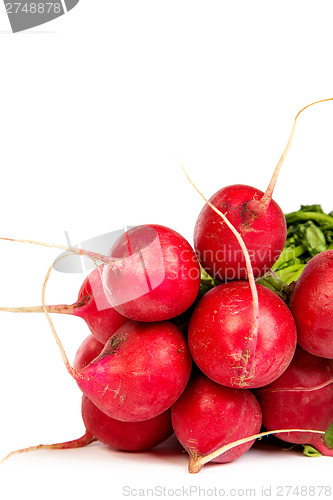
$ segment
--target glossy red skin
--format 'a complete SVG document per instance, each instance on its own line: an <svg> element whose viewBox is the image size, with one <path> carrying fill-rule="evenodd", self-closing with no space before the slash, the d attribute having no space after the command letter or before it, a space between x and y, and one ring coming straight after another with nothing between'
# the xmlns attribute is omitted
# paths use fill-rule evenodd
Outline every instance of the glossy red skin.
<svg viewBox="0 0 333 500"><path fill-rule="evenodd" d="M196 298L200 284L200 268L193 249L183 236L171 229L160 225L145 225L133 228L119 238L111 250L110 256L119 259L116 269L113 265L105 265L103 276L106 285L105 293L112 306L120 313L130 319L148 322L164 321L176 317L189 308Z"/></svg>
<svg viewBox="0 0 333 500"><path fill-rule="evenodd" d="M289 305L296 322L298 334L298 342L301 347L310 353L321 357L333 359L333 250L328 250L313 257L306 265L296 283L291 296Z"/></svg>
<svg viewBox="0 0 333 500"><path fill-rule="evenodd" d="M171 421L171 410L169 409L154 418L140 422L124 422L111 418L102 412L85 396L82 397L82 416L85 427L98 440L103 443L119 450L130 451L139 451L146 450L158 445L170 436L173 432Z"/></svg>
<svg viewBox="0 0 333 500"><path fill-rule="evenodd" d="M256 391L263 413L263 425L268 430L294 428L318 430L327 430L333 423L333 361L309 354L298 346L293 359L286 371L274 382ZM277 434L277 437L287 442L312 445L324 455L333 456L333 449L328 448L322 435L307 433L294 432ZM313 388L327 384L330 380L332 382L324 387L309 391L290 391L296 388Z"/></svg>
<svg viewBox="0 0 333 500"><path fill-rule="evenodd" d="M183 394L173 406L171 412L173 429L179 441L189 454L208 455L224 445L260 432L262 417L260 405L251 391L245 390L228 388L215 383L201 374L192 378ZM238 446L212 460L213 462L224 463L234 460L246 452L255 441L251 442Z"/></svg>
<svg viewBox="0 0 333 500"><path fill-rule="evenodd" d="M244 380L240 376L241 359L250 325L253 320L252 297L248 281L235 281L216 286L203 296L196 307L190 321L188 331L188 343L194 361L206 376L216 382L229 387L252 388L266 385L280 376L290 363L296 347L296 329L294 320L287 306L275 293L263 286L257 285L259 301L259 325L257 343L252 343L251 350L253 357L252 369Z"/></svg>
<svg viewBox="0 0 333 500"><path fill-rule="evenodd" d="M270 269L279 256L285 244L287 231L285 217L280 207L272 199L265 212L258 216L247 207L250 200L260 200L264 193L250 186L236 184L225 187L215 193L209 200L213 205L225 215L241 235L249 252L255 278L263 275ZM237 240L220 216L216 213L206 204L201 211L197 220L194 231L194 246L199 260L203 268L212 276L222 282L238 279L247 279L247 274L244 256Z"/></svg>
<svg viewBox="0 0 333 500"><path fill-rule="evenodd" d="M100 354L104 347L104 344L100 343L91 333L81 344L79 348L76 353L73 364L73 368L76 370L80 370L86 366Z"/></svg>
<svg viewBox="0 0 333 500"><path fill-rule="evenodd" d="M190 376L192 361L185 338L178 328L170 322L148 323L143 323L128 321L109 339L100 355L78 373L75 378L81 390L98 408L109 416L118 420L135 422L150 419L167 410L178 398L185 388Z"/></svg>
<svg viewBox="0 0 333 500"><path fill-rule="evenodd" d="M77 306L74 309L74 315L83 318L86 322L90 330L96 339L104 345L113 333L129 319L124 317L111 306L105 295L101 278L103 266L92 271L86 278L81 286L78 296Z"/></svg>

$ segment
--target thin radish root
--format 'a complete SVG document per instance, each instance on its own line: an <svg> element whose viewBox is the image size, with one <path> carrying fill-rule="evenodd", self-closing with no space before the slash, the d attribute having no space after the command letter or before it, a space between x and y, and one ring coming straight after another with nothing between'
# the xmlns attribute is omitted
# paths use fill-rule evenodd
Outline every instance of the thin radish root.
<svg viewBox="0 0 333 500"><path fill-rule="evenodd" d="M188 469L190 473L199 473L203 466L207 463L233 448L256 439L259 439L266 436L273 434L285 433L294 432L304 432L324 435L325 431L312 430L306 429L281 429L277 430L268 431L264 432L247 437L225 445L211 453L207 455L203 456L198 455L190 451L190 460L189 464Z"/></svg>
<svg viewBox="0 0 333 500"><path fill-rule="evenodd" d="M246 339L243 348L240 365L238 368L237 375L240 382L240 386L250 379L258 337L259 321L259 300L250 257L242 236L224 214L213 205L200 191L191 180L184 167L180 161L180 164L188 180L212 210L220 216L235 236L239 244L244 255L246 265L247 275L252 296L253 316L253 320L251 323L249 334Z"/></svg>
<svg viewBox="0 0 333 500"><path fill-rule="evenodd" d="M6 456L0 460L0 465L2 464L11 457L17 454L33 451L48 449L72 449L84 447L98 440L90 433L87 430L86 433L81 437L77 439L65 442L45 445L43 444L38 445L16 450L11 452Z"/></svg>
<svg viewBox="0 0 333 500"><path fill-rule="evenodd" d="M49 280L50 275L55 264L52 264L49 269L47 273L43 284L42 291L42 308L44 312L49 323L50 327L55 339L60 351L62 358L67 370L72 377L77 380L83 376L70 365L69 361L66 354L62 344L56 331L53 323L48 311L47 307L45 303L45 297L46 287ZM58 258L59 260L65 256Z"/></svg>
<svg viewBox="0 0 333 500"><path fill-rule="evenodd" d="M285 388L281 387L277 388L267 388L257 389L256 392L258 394L268 393L279 392L310 392L322 389L333 383L333 379L330 379L318 385L310 387L299 387Z"/></svg>
<svg viewBox="0 0 333 500"><path fill-rule="evenodd" d="M98 253L89 251L84 249L72 247L68 247L60 245L51 244L34 240L16 239L10 238L0 237L0 240L20 243L31 244L51 248L61 249L70 253L62 256L61 258L65 257L71 254L73 254L81 256L85 256L93 260L97 267L96 261L98 261L111 265L116 269L121 268L123 264L120 260Z"/></svg>
<svg viewBox="0 0 333 500"><path fill-rule="evenodd" d="M26 307L1 307L0 312L21 313L44 313L43 306L30 306ZM49 313L56 313L67 314L71 315L74 313L74 309L77 304L65 305L67 304L61 304L57 305L47 305L46 308Z"/></svg>
<svg viewBox="0 0 333 500"><path fill-rule="evenodd" d="M88 251L83 249L72 247L68 247L61 245L56 245L38 241L32 240L16 239L1 237L0 240L30 244L51 248L54 248L70 252L77 255L90 257L94 260L100 261L109 264L115 260L107 256L97 253Z"/></svg>
<svg viewBox="0 0 333 500"><path fill-rule="evenodd" d="M45 304L45 297L46 287L50 277L53 268L55 263L64 258L68 256L66 255L60 256L50 267L47 273L43 284L42 291L42 310L45 314L55 339L60 351L62 358L67 370L72 377L76 380L83 378L79 371L74 369L70 364L62 344L56 331L53 323L49 313L58 311L50 310L50 307ZM94 262L96 266L99 271L102 281L103 281L102 275L98 265L97 264L95 258L89 256ZM56 308L58 306L50 306ZM75 305L68 307L74 307ZM71 314L71 312L68 313Z"/></svg>
<svg viewBox="0 0 333 500"><path fill-rule="evenodd" d="M297 120L300 114L306 109L316 104L328 101L333 100L333 98L328 98L322 100L316 101L306 106L299 111L295 117L293 126L286 146L282 154L274 171L271 179L266 191L260 200L253 200L248 203L248 208L252 211L258 215L262 214L267 208L272 198L274 189L277 181L280 170L289 150L291 146L295 130Z"/></svg>

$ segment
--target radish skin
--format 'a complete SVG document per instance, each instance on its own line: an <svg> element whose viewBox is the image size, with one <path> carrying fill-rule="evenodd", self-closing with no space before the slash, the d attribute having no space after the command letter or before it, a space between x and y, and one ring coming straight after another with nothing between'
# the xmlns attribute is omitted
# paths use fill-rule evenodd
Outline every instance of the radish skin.
<svg viewBox="0 0 333 500"><path fill-rule="evenodd" d="M327 359L310 354L298 346L294 358L284 373L277 380L255 392L260 402L263 413L263 424L268 431L278 427L293 427L317 429L328 429L333 423L333 360ZM325 456L333 456L333 448L329 447L325 440L324 436L317 436L312 434L302 433L295 434L291 432L287 435L281 434L280 438L285 441L298 444L311 445Z"/></svg>
<svg viewBox="0 0 333 500"><path fill-rule="evenodd" d="M100 442L119 450L135 452L151 449L167 439L173 432L171 421L171 410L169 409L155 417L151 419L139 422L124 422L111 418L102 412L85 396L82 397L82 416L86 429L97 438Z"/></svg>
<svg viewBox="0 0 333 500"><path fill-rule="evenodd" d="M90 363L100 354L104 347L104 344L100 343L91 333L82 343L76 353L73 364L73 368L78 371L82 369Z"/></svg>
<svg viewBox="0 0 333 500"><path fill-rule="evenodd" d="M100 355L87 366L75 374L75 378L82 392L102 411L112 418L128 422L133 422L151 419L169 408L178 398L186 387L191 371L191 357L185 339L177 327L170 322L147 323L128 321L109 339Z"/></svg>
<svg viewBox="0 0 333 500"><path fill-rule="evenodd" d="M314 256L308 261L296 283L291 294L289 305L296 322L298 333L298 343L303 349L316 356L333 359L333 250L328 250Z"/></svg>
<svg viewBox="0 0 333 500"><path fill-rule="evenodd" d="M262 414L260 406L256 398L251 391L227 388L212 381L200 373L192 378L184 392L171 409L172 423L176 436L191 458L191 462L195 461L199 456L208 455L227 443L248 435L254 434L260 431L262 420ZM223 463L233 461L247 451L254 442L253 440L223 455L211 459L216 462Z"/></svg>
<svg viewBox="0 0 333 500"><path fill-rule="evenodd" d="M169 320L185 312L194 302L199 291L200 281L200 268L194 251L186 239L177 232L165 226L151 224L138 226L130 229L115 242L110 251L110 257L122 263L122 268L115 269L111 266L104 266L103 273L103 281L105 294L110 303L121 315L136 321L152 322Z"/></svg>
<svg viewBox="0 0 333 500"><path fill-rule="evenodd" d="M259 278L268 272L281 253L285 244L287 231L285 217L279 206L273 199L263 214L257 215L249 206L251 201L260 200L264 193L258 189L245 185L237 184L222 188L213 195L209 201L211 205L203 207L198 217L194 230L194 246L199 260L203 268L214 278L222 282L243 279L248 279L248 271L244 257L232 232L209 207L213 204L220 213L227 214L229 220L241 236L248 250L255 279Z"/></svg>
<svg viewBox="0 0 333 500"><path fill-rule="evenodd" d="M252 319L251 292L249 285L246 281L235 281L218 285L206 293L198 303L191 317L188 329L188 344L194 361L203 373L212 380L227 387L242 388L253 388L266 385L280 376L290 363L296 348L297 336L295 322L289 309L280 297L264 286L257 284L256 287L259 298L259 319L257 336L252 338L249 334L249 325Z"/></svg>

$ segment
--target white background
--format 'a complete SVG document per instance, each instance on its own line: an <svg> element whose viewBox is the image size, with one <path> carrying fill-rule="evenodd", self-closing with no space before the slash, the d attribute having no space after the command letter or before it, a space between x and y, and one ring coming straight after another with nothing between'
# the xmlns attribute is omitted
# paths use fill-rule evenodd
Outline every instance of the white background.
<svg viewBox="0 0 333 500"><path fill-rule="evenodd" d="M333 96L332 43L332 1L281 0L277 2L257 1L144 1L82 0L70 13L48 24L24 33L12 34L3 7L0 11L0 49L1 57L0 102L1 236L32 239L66 245L64 231L68 232L73 243L129 225L158 222L176 229L192 242L193 227L203 202L186 179L177 159L181 161L202 192L208 196L229 183L248 183L264 190L287 141L296 113L309 102ZM187 458L172 441L166 449L142 454L117 453L99 445L72 451L39 452L13 457L0 468L0 498L101 498L123 498L123 486L131 487L133 497L139 488L167 487L177 496L179 487L225 488L230 493L230 488L256 488L256 497L262 496L260 489L278 485L331 485L332 458L308 459L292 451L255 449L230 465L205 467L198 476L187 474ZM20 447L72 439L84 433L80 415L80 392L65 370L44 315L15 315L0 313L1 384L0 456ZM333 124L333 101L307 109L299 118L293 144L278 181L275 198L285 212L297 209L301 203L321 203L326 210L332 210ZM41 301L41 286L48 267L58 254L57 250L0 241L0 306L38 305ZM82 278L53 272L47 293L47 303L74 303ZM59 316L53 319L70 359L88 332L83 320Z"/></svg>

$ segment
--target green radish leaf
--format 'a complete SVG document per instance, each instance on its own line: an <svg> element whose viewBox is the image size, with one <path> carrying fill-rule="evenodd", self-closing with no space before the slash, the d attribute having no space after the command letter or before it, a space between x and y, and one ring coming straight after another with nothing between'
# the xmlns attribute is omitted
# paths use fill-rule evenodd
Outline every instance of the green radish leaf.
<svg viewBox="0 0 333 500"><path fill-rule="evenodd" d="M309 445L302 445L304 449L303 451L304 455L308 456L309 457L314 457L321 456L321 453L313 447ZM333 424L326 430L325 435L325 441L329 448L333 448Z"/></svg>
<svg viewBox="0 0 333 500"><path fill-rule="evenodd" d="M326 241L324 234L320 228L311 221L309 221L304 224L300 225L298 231L299 235L303 238L302 243L306 248L311 256L315 255L326 250L327 250L327 246Z"/></svg>
<svg viewBox="0 0 333 500"><path fill-rule="evenodd" d="M311 212L324 213L320 204L316 204L312 205L302 205L300 206L300 210L303 212Z"/></svg>
<svg viewBox="0 0 333 500"><path fill-rule="evenodd" d="M203 296L206 293L212 288L216 286L219 283L215 280L200 266L201 275L199 296Z"/></svg>
<svg viewBox="0 0 333 500"><path fill-rule="evenodd" d="M316 457L321 456L321 453L316 450L316 449L309 445L303 445L304 448L303 453L305 455L309 457Z"/></svg>
<svg viewBox="0 0 333 500"><path fill-rule="evenodd" d="M200 266L201 277L201 281L211 284L213 286L215 286L215 282L213 278Z"/></svg>
<svg viewBox="0 0 333 500"><path fill-rule="evenodd" d="M330 448L333 448L333 424L326 430L325 435L325 440L327 444Z"/></svg>

